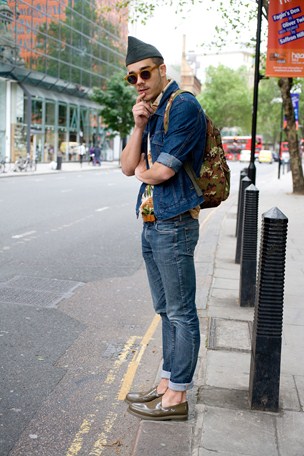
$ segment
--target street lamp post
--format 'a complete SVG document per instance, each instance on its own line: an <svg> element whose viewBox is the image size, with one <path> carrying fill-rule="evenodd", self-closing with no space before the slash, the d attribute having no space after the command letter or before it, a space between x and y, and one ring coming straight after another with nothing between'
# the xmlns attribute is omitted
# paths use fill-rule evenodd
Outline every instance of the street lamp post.
<svg viewBox="0 0 304 456"><path fill-rule="evenodd" d="M254 86L253 103L252 122L251 145L251 152L250 163L248 169L248 176L253 184L255 185L256 179L255 155L256 143L257 112L258 104L258 85L261 78L259 69L260 65L260 48L261 34L262 12L262 0L258 0L258 9L257 26L256 41L255 64Z"/></svg>

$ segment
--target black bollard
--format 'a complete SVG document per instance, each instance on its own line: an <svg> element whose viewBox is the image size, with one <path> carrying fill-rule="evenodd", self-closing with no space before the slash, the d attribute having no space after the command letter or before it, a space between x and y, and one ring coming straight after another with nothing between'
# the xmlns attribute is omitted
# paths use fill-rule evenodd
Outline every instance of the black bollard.
<svg viewBox="0 0 304 456"><path fill-rule="evenodd" d="M243 228L244 208L244 204L245 190L251 183L251 181L247 176L242 179L241 183L240 192L240 201L239 220L237 234L236 252L235 259L235 263L238 264L240 263L241 249L241 244Z"/></svg>
<svg viewBox="0 0 304 456"><path fill-rule="evenodd" d="M252 183L245 191L244 209L243 232L241 247L240 276L240 287L239 298L241 307L253 307L255 303L256 285L257 255L258 220L258 207L259 191Z"/></svg>
<svg viewBox="0 0 304 456"><path fill-rule="evenodd" d="M273 208L263 215L263 221L256 297L252 344L249 392L249 400L252 409L277 412L279 408L279 393L282 337L284 288L286 247L288 218L277 208Z"/></svg>
<svg viewBox="0 0 304 456"><path fill-rule="evenodd" d="M243 178L247 176L248 176L248 168L243 168L240 173L239 189L238 196L237 213L236 225L236 229L235 236L237 236L239 220L240 205L241 193L241 183Z"/></svg>

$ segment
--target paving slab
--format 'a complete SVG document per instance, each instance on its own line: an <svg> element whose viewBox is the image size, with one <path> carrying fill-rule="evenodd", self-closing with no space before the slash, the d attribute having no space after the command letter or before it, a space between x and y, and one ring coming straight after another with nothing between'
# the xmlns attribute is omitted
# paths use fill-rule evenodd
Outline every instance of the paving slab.
<svg viewBox="0 0 304 456"><path fill-rule="evenodd" d="M208 350L207 355L207 361L206 384L210 386L214 386L222 388L243 389L249 389L250 353L230 351L224 351Z"/></svg>
<svg viewBox="0 0 304 456"><path fill-rule="evenodd" d="M200 448L218 454L225 454L253 456L279 456L276 439L275 420L274 414L260 413L251 411L224 409L226 408L206 406L202 405L200 411L204 414ZM281 453L287 456L289 453Z"/></svg>
<svg viewBox="0 0 304 456"><path fill-rule="evenodd" d="M188 424L172 422L141 421L139 427L135 445L132 456L158 456L181 455L186 456L191 454L192 425Z"/></svg>
<svg viewBox="0 0 304 456"><path fill-rule="evenodd" d="M304 456L304 413L284 411L284 414L276 418L277 436L278 440L279 454L289 456Z"/></svg>

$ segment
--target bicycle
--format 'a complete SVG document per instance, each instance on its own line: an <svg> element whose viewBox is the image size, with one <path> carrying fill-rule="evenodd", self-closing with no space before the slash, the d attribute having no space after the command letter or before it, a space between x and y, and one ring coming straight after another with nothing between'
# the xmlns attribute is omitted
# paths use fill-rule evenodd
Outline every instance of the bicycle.
<svg viewBox="0 0 304 456"><path fill-rule="evenodd" d="M0 161L0 173L4 173L8 172L6 170L6 163L7 157L6 157Z"/></svg>
<svg viewBox="0 0 304 456"><path fill-rule="evenodd" d="M33 160L29 157L25 158L27 159L22 159L24 158L20 156L19 157L15 162L13 171L16 172L28 171L28 170L32 171L36 171L37 167L36 160Z"/></svg>

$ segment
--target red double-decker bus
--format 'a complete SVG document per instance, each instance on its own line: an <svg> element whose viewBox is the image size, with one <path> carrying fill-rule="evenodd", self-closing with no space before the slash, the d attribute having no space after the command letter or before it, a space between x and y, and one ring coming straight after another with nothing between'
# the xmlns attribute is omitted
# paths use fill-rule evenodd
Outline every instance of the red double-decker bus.
<svg viewBox="0 0 304 456"><path fill-rule="evenodd" d="M229 160L239 160L241 151L244 150L251 150L251 136L222 136L222 142L226 157ZM256 155L257 157L259 152L263 147L263 143L262 136L258 135L256 137Z"/></svg>

